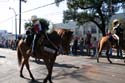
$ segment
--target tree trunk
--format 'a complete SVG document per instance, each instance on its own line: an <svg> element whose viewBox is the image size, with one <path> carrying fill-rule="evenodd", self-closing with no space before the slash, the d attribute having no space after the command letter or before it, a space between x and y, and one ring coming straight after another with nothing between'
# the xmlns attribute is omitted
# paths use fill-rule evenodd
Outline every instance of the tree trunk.
<svg viewBox="0 0 125 83"><path fill-rule="evenodd" d="M95 24L96 24L99 29L100 30L101 30L103 36L105 36L106 35L105 30L105 25L103 25L103 26L94 20L92 19L91 21Z"/></svg>
<svg viewBox="0 0 125 83"><path fill-rule="evenodd" d="M107 35L106 34L105 31L105 27L103 26L98 28L101 30L103 36Z"/></svg>

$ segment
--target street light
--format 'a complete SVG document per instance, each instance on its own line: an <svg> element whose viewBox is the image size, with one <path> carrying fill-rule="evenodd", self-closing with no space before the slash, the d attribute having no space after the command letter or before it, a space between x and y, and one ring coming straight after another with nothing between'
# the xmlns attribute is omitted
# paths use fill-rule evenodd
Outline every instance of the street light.
<svg viewBox="0 0 125 83"><path fill-rule="evenodd" d="M14 10L13 11L15 15L15 39L17 39L17 20L16 16L17 16L16 12L14 8L9 7L10 10Z"/></svg>

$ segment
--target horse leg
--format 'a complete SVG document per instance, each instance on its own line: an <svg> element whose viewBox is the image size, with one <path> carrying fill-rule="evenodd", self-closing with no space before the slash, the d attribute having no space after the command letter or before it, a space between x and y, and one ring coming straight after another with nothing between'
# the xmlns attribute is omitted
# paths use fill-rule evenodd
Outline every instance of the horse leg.
<svg viewBox="0 0 125 83"><path fill-rule="evenodd" d="M24 77L22 71L23 73L23 69L25 62L23 61L21 66L20 73L20 77Z"/></svg>
<svg viewBox="0 0 125 83"><path fill-rule="evenodd" d="M101 54L101 52L99 51L96 57L97 59L98 64L99 62L99 57Z"/></svg>
<svg viewBox="0 0 125 83"><path fill-rule="evenodd" d="M109 48L106 52L107 59L111 64L112 62L110 59L109 50L110 50Z"/></svg>
<svg viewBox="0 0 125 83"><path fill-rule="evenodd" d="M56 58L56 55L54 58L50 60L50 64L51 68L50 67L48 78L50 83L53 83L51 79L52 76L53 66L55 62Z"/></svg>
<svg viewBox="0 0 125 83"><path fill-rule="evenodd" d="M47 81L48 79L50 83L53 83L51 79L53 67L56 57L54 58L52 60L52 58L49 60L45 60L44 58L44 61L46 65L48 71L48 75L47 76L44 80L43 83L47 83Z"/></svg>
<svg viewBox="0 0 125 83"><path fill-rule="evenodd" d="M28 63L29 56L27 54L27 57L25 57L22 63L20 73L20 77L23 77L24 78L22 71L23 73L23 68L25 64L26 66L26 67L29 72L30 76L32 79L33 81L34 79L34 78L30 70L29 65L29 61Z"/></svg>
<svg viewBox="0 0 125 83"><path fill-rule="evenodd" d="M100 42L98 45L98 52L96 57L97 59L98 64L99 62L99 58L101 54L102 50L102 47L100 46Z"/></svg>
<svg viewBox="0 0 125 83"><path fill-rule="evenodd" d="M20 67L21 65L20 70L20 77L24 77L22 71L23 71L24 63L24 59L22 62L23 55L22 51L18 48L17 49L17 53L18 57L17 55L18 59L18 63Z"/></svg>
<svg viewBox="0 0 125 83"><path fill-rule="evenodd" d="M49 60L47 59L43 59L45 63L47 70L49 70ZM43 82L43 83L47 83L48 77L48 75L47 75ZM48 72L49 74L49 71Z"/></svg>
<svg viewBox="0 0 125 83"><path fill-rule="evenodd" d="M29 73L31 78L32 78L33 81L34 79L34 78L30 70L29 61L30 54L27 54L24 58L24 62L23 62L25 65Z"/></svg>
<svg viewBox="0 0 125 83"><path fill-rule="evenodd" d="M35 80L30 70L29 61L28 62L29 57L26 61L26 67L29 72L30 76L32 79L33 80Z"/></svg>
<svg viewBox="0 0 125 83"><path fill-rule="evenodd" d="M99 64L99 58L101 55L101 53L104 47L104 42L100 41L98 44L98 49L97 47L98 51L97 57L97 61Z"/></svg>

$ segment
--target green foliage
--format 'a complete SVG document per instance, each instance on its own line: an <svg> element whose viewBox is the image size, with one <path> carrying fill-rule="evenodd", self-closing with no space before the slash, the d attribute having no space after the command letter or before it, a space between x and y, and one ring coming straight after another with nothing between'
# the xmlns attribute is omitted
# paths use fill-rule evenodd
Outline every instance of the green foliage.
<svg viewBox="0 0 125 83"><path fill-rule="evenodd" d="M49 21L45 20L47 19L39 18L40 23L42 27L46 30L50 29L49 28Z"/></svg>
<svg viewBox="0 0 125 83"><path fill-rule="evenodd" d="M24 25L25 30L27 30L28 27L32 27L32 23L30 22L26 22Z"/></svg>
<svg viewBox="0 0 125 83"><path fill-rule="evenodd" d="M75 21L79 24L83 25L83 23L90 21L94 23L98 26L104 36L105 34L106 23L108 23L111 16L116 13L119 9L125 7L125 3L122 2L125 2L124 0L66 0L67 2L67 4L68 10L65 10L63 13L64 17L63 21L66 22L71 21L69 20L73 20ZM57 1L61 1L59 0L54 0ZM56 3L61 3L59 2L58 2ZM122 3L120 4L117 3Z"/></svg>

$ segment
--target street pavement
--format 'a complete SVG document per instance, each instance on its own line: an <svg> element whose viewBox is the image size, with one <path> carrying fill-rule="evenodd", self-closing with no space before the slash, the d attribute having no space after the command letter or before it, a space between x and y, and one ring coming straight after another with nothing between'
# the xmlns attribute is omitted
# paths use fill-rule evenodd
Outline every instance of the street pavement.
<svg viewBox="0 0 125 83"><path fill-rule="evenodd" d="M100 58L100 63L97 63L95 58L87 57L89 56L83 56L61 55L57 57L53 70L52 79L54 83L125 83L125 64L123 60L121 59L111 59L113 63L114 64L110 64L107 60L106 58ZM19 75L19 72L20 68L18 65L16 51L9 49L4 49L0 48L0 83L42 83L47 74L47 70L45 66L43 61L41 60L42 61L38 63L34 62L34 58L30 58L30 65L31 71L34 76L36 80L37 81L32 81L30 77L29 78L29 74L25 67L24 68L24 74L25 78L21 78Z"/></svg>

